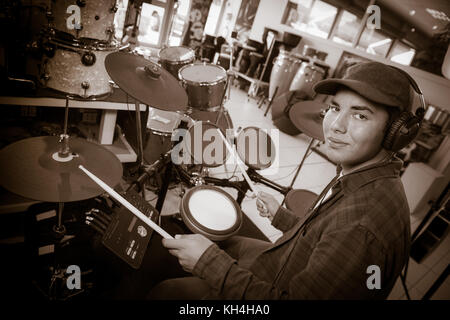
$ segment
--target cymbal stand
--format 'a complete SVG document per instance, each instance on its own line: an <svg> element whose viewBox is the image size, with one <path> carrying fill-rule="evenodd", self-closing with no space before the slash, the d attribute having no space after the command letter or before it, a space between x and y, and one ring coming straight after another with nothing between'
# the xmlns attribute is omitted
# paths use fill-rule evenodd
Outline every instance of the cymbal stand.
<svg viewBox="0 0 450 320"><path fill-rule="evenodd" d="M135 103L136 126L136 127L138 150L138 156L139 168L144 165L144 161L143 154L144 154L143 149L142 127L141 122L140 106L140 102L136 100Z"/></svg>
<svg viewBox="0 0 450 320"><path fill-rule="evenodd" d="M315 140L316 139L312 138L311 139L299 165L293 178L289 186L289 190L291 190L294 184L303 165L307 157L309 156L310 152L310 151ZM285 196L281 204L282 206L285 202L286 198L286 193Z"/></svg>
<svg viewBox="0 0 450 320"><path fill-rule="evenodd" d="M64 127L63 132L60 136L59 144L60 142L60 148L57 156L59 156L54 160L63 162L72 160L73 156L71 153L69 145L68 125L69 103L69 96L66 96L65 112L64 121ZM62 238L66 231L66 229L62 222L62 216L64 205L63 201L58 203L58 208L57 225L53 225L53 230L58 238Z"/></svg>

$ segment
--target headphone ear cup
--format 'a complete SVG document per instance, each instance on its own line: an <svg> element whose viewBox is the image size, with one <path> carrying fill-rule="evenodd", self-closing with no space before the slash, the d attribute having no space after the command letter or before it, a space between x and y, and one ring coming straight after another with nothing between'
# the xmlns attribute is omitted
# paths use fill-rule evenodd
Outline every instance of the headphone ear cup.
<svg viewBox="0 0 450 320"><path fill-rule="evenodd" d="M384 138L383 147L387 150L396 152L400 150L406 146L417 136L420 126L420 120L416 116L409 112L403 112L393 121Z"/></svg>

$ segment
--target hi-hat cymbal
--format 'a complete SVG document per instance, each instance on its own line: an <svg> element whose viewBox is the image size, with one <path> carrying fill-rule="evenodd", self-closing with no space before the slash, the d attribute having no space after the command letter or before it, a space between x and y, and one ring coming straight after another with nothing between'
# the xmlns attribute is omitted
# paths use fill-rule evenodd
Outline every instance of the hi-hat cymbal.
<svg viewBox="0 0 450 320"><path fill-rule="evenodd" d="M289 117L295 127L310 137L322 141L324 141L323 129L322 128L323 113L328 106L324 103L312 100L310 101L301 101L297 103L292 106L289 112Z"/></svg>
<svg viewBox="0 0 450 320"><path fill-rule="evenodd" d="M167 111L185 111L188 104L188 98L186 92L175 77L174 77L167 71L156 64L142 57L130 53L120 52L115 52L109 54L105 59L105 66L108 73L112 80L124 91L136 100L155 108Z"/></svg>
<svg viewBox="0 0 450 320"><path fill-rule="evenodd" d="M0 151L0 184L9 191L27 198L48 202L64 202L79 201L97 196L104 191L82 171L77 167L81 164L112 187L116 186L122 177L123 169L119 159L110 151L98 145L79 138L69 138L69 145L72 156L68 156L69 161L64 161L58 157L59 145L59 137L53 136L43 136L21 140L7 146Z"/></svg>

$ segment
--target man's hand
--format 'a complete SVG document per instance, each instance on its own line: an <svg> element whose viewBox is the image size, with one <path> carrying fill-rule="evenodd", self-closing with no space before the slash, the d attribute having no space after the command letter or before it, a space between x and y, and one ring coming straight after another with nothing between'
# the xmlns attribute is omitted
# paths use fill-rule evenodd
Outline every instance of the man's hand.
<svg viewBox="0 0 450 320"><path fill-rule="evenodd" d="M188 272L192 272L197 262L209 246L213 244L213 242L202 235L198 234L190 234L186 235L176 235L174 239L163 239L162 242L163 246L169 249L169 252L173 255L178 258L180 264L184 270Z"/></svg>
<svg viewBox="0 0 450 320"><path fill-rule="evenodd" d="M280 205L279 204L275 198L271 195L262 191L258 193L258 197L256 202L257 210L258 210L260 215L264 217L268 217L272 222L272 220L278 210Z"/></svg>

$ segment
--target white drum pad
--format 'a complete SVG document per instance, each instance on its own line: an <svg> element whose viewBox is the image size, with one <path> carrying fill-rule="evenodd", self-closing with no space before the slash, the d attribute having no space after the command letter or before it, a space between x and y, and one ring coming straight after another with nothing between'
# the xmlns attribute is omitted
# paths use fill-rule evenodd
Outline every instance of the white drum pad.
<svg viewBox="0 0 450 320"><path fill-rule="evenodd" d="M193 218L203 226L210 229L218 231L223 231L229 229L236 223L237 215L233 204L226 196L215 190L202 190L193 193L189 200L189 210Z"/></svg>

